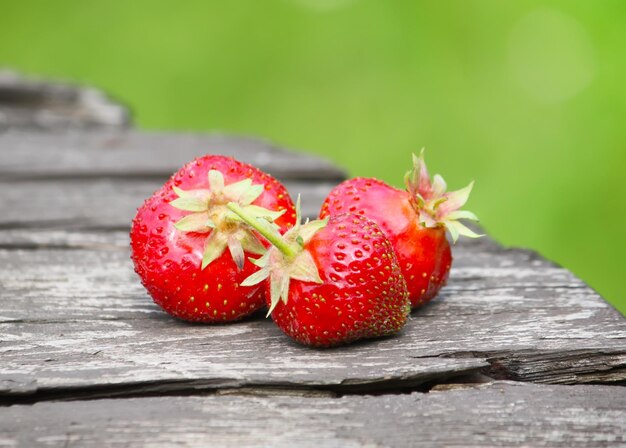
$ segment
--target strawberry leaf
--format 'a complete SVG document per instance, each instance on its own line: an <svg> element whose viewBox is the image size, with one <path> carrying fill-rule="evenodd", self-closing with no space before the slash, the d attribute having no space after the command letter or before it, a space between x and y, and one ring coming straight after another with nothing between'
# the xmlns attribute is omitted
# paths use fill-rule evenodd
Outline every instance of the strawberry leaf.
<svg viewBox="0 0 626 448"><path fill-rule="evenodd" d="M452 192L446 193L445 196L447 199L447 201L441 205L440 209L442 214L448 214L453 211L460 209L467 201L473 187L474 182L471 182L469 185L462 189Z"/></svg>
<svg viewBox="0 0 626 448"><path fill-rule="evenodd" d="M477 238L485 235L478 234L473 231L460 222L458 221L448 221L446 226L450 233L455 244L458 239L459 235L461 235L472 238Z"/></svg>
<svg viewBox="0 0 626 448"><path fill-rule="evenodd" d="M243 248L241 242L237 236L238 235L230 235L227 240L227 244L232 258L239 270L243 269L245 261L245 257Z"/></svg>
<svg viewBox="0 0 626 448"><path fill-rule="evenodd" d="M209 264L222 255L226 248L228 244L228 237L224 234L217 231L212 231L206 242L202 262L201 269L205 269Z"/></svg>
<svg viewBox="0 0 626 448"><path fill-rule="evenodd" d="M286 303L287 299L288 292L289 286L289 277L283 271L277 270L273 272L270 278L270 307L268 311L267 316L271 315L271 314L280 300L283 293L286 290L287 293L283 299L283 302Z"/></svg>
<svg viewBox="0 0 626 448"><path fill-rule="evenodd" d="M204 233L209 232L216 225L208 218L206 213L193 213L182 218L174 224L175 228L181 231L188 232L197 232Z"/></svg>
<svg viewBox="0 0 626 448"><path fill-rule="evenodd" d="M284 214L287 210L275 211L271 210L255 205L248 205L243 207L246 212L256 217L257 218L261 218L267 221L272 222Z"/></svg>
<svg viewBox="0 0 626 448"><path fill-rule="evenodd" d="M214 170L210 170L208 174L208 181L211 192L216 195L222 193L224 188L224 179L223 175L220 171Z"/></svg>
<svg viewBox="0 0 626 448"><path fill-rule="evenodd" d="M180 210L186 211L197 212L202 212L208 210L208 202L200 198L194 197L180 197L170 202L170 205Z"/></svg>
<svg viewBox="0 0 626 448"><path fill-rule="evenodd" d="M288 268L289 277L297 280L316 283L320 284L323 283L316 265L309 251L302 251Z"/></svg>
<svg viewBox="0 0 626 448"><path fill-rule="evenodd" d="M209 190L203 189L190 190L186 191L179 188L175 186L171 187L175 193L181 198L196 198L204 200L208 202L211 196L211 192Z"/></svg>
<svg viewBox="0 0 626 448"><path fill-rule="evenodd" d="M449 213L448 216L447 216L449 220L454 220L465 219L473 221L478 221L478 218L473 212L465 210L459 210Z"/></svg>
<svg viewBox="0 0 626 448"><path fill-rule="evenodd" d="M266 253L266 249L256 236L251 231L247 230L242 230L241 242L242 246L245 251L253 254L262 255Z"/></svg>
<svg viewBox="0 0 626 448"><path fill-rule="evenodd" d="M241 284L241 286L252 286L257 284L263 281L268 278L269 274L269 270L267 269L262 269L247 277Z"/></svg>
<svg viewBox="0 0 626 448"><path fill-rule="evenodd" d="M422 149L419 158L413 154L413 169L405 175L405 182L410 196L410 200L417 214L420 225L431 228L440 227L447 227L454 242L462 235L475 238L480 236L457 220L466 219L475 221L479 220L474 213L460 209L467 201L473 187L473 182L463 189L446 193L447 185L443 178L437 173L433 178L432 184L424 160L424 150Z"/></svg>
<svg viewBox="0 0 626 448"><path fill-rule="evenodd" d="M314 235L316 233L327 225L328 221L328 217L324 219L311 221L301 226L298 232L298 237L302 238L302 246L309 242Z"/></svg>
<svg viewBox="0 0 626 448"><path fill-rule="evenodd" d="M263 268L268 265L269 255L269 251L266 251L261 257L257 259L249 258L249 261L258 267Z"/></svg>
<svg viewBox="0 0 626 448"><path fill-rule="evenodd" d="M229 185L224 188L224 194L231 200L236 200L241 205L249 205L258 198L262 194L264 189L262 185L253 185L251 179L246 179Z"/></svg>

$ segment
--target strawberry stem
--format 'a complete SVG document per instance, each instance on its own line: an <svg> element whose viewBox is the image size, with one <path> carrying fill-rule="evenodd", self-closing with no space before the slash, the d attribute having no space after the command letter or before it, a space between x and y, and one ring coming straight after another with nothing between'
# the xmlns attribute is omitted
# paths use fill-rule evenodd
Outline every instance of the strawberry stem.
<svg viewBox="0 0 626 448"><path fill-rule="evenodd" d="M229 202L226 207L237 215L246 223L252 227L283 254L288 258L292 258L302 251L300 246L290 244L281 236L277 230L272 227L269 222L262 219L254 217L249 214L235 202Z"/></svg>

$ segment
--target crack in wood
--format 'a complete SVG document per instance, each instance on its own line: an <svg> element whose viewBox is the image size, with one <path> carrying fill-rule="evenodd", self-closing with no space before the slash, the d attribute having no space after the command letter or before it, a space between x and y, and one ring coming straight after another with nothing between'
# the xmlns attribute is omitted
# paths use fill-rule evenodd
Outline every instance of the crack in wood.
<svg viewBox="0 0 626 448"><path fill-rule="evenodd" d="M498 380L509 380L523 382L570 385L583 384L623 385L626 380L626 350L586 349L578 350L548 351L525 350L513 351L461 352L440 354L445 358L480 358L488 362L491 366L481 369L481 373Z"/></svg>
<svg viewBox="0 0 626 448"><path fill-rule="evenodd" d="M71 402L56 401L0 408L0 441L20 446L76 444L83 446L216 446L336 447L395 446L399 447L456 446L472 447L497 446L543 446L577 448L620 446L625 442L626 426L626 390L597 386L551 386L503 381L482 383L454 383L435 386L427 393L416 392L398 395L343 395L284 389L237 389L202 395L83 400Z"/></svg>
<svg viewBox="0 0 626 448"><path fill-rule="evenodd" d="M0 396L0 407L18 405L31 405L37 403L51 401L79 401L109 399L124 399L158 397L200 397L213 395L224 396L243 396L268 398L286 396L308 398L339 398L347 396L364 396L409 395L415 393L443 392L483 387L496 381L501 381L507 379L499 375L491 376L492 370L486 370L435 377L429 380L425 377L413 381L399 378L389 378L378 381L365 380L361 381L355 379L335 385L307 385L285 382L277 382L273 384L242 383L228 378L221 379L189 381L160 381L83 387L39 389L28 394L12 394ZM621 387L626 386L626 381L612 383L592 382L560 383L561 386L572 387L594 385ZM515 380L509 379L509 383L532 384L522 379Z"/></svg>
<svg viewBox="0 0 626 448"><path fill-rule="evenodd" d="M91 385L83 387L61 388L37 388L25 393L21 391L0 395L0 406L9 406L17 404L31 404L47 401L76 401L100 399L174 396L238 395L270 396L283 395L295 395L305 397L340 397L350 395L377 396L389 394L409 394L415 392L426 393L438 384L468 384L476 377L476 384L485 383L484 375L473 376L463 372L446 375L427 375L421 374L383 378L376 380L355 378L335 384L309 385L284 381L272 383L253 383L224 378L194 380L162 381L99 385Z"/></svg>
<svg viewBox="0 0 626 448"><path fill-rule="evenodd" d="M117 398L135 398L177 396L236 395L262 397L287 396L314 397L332 397L337 398L350 395L373 396L409 394L417 392L446 391L477 387L498 380L507 380L522 383L539 383L567 385L572 387L591 384L620 387L626 386L626 370L623 365L626 352L592 352L588 350L566 352L528 353L525 358L523 353L470 352L447 353L434 356L409 356L414 359L437 358L475 358L487 361L491 366L464 372L450 372L446 374L420 374L362 379L354 378L344 380L337 384L326 384L310 385L285 381L257 383L224 378L189 380L132 382L121 384L92 385L81 387L51 388L37 388L24 392L19 389L0 396L0 406L9 406L17 404L32 404L45 401L75 401ZM520 365L527 369L530 358L535 363L544 362L548 359L562 359L563 366L555 370L553 362L545 365L556 377L576 371L576 375L570 375L552 382L543 377L533 379L533 375L525 375L519 372ZM614 358L617 365L598 372L595 364L591 373L580 373L578 363L588 361L588 356ZM100 351L90 354L96 356ZM5 384L12 381L4 379Z"/></svg>

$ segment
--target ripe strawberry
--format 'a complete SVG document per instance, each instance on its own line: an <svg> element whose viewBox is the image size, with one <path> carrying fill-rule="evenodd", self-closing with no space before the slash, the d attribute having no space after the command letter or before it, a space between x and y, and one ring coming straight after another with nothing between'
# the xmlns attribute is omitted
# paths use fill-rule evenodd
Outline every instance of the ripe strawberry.
<svg viewBox="0 0 626 448"><path fill-rule="evenodd" d="M406 174L405 179L407 190L402 191L374 178L356 178L344 182L331 191L322 206L320 217L325 217L347 212L364 215L375 221L382 229L393 245L404 277L407 283L412 308L422 304L433 298L447 281L452 262L451 249L445 233L446 228L450 233L454 242L462 235L475 238L479 236L457 220L461 219L478 220L472 212L459 210L466 202L473 186L473 182L463 189L452 192L446 192L446 183L440 175L435 175L432 183L424 161L423 150L419 157L413 156L413 169Z"/></svg>
<svg viewBox="0 0 626 448"><path fill-rule="evenodd" d="M175 174L139 208L131 229L131 257L142 282L156 303L171 315L188 321L207 322L233 321L244 317L264 306L264 295L261 287L240 287L241 281L259 269L246 260L246 255L266 253L265 247L257 238L257 234L225 207L232 200L253 216L273 220L283 231L291 227L295 221L295 210L286 189L274 178L252 166L224 156L208 155L190 162Z"/></svg>
<svg viewBox="0 0 626 448"><path fill-rule="evenodd" d="M374 222L362 216L343 214L324 220L317 220L300 225L299 199L298 201L296 226L282 236L264 221L249 217L236 205L232 204L228 207L252 225L273 244L264 256L254 262L262 269L248 278L241 284L249 286L265 281L269 313L282 331L300 343L311 346L328 347L366 338L373 338L396 333L406 322L410 308L406 286L390 243Z"/></svg>

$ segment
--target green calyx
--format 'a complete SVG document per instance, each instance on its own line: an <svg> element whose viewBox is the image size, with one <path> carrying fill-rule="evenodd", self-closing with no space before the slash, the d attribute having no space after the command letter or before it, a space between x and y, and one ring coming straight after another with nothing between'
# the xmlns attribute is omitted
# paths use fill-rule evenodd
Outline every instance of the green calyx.
<svg viewBox="0 0 626 448"><path fill-rule="evenodd" d="M261 269L242 281L242 286L252 286L270 278L270 295L271 303L267 316L271 314L280 300L287 304L290 283L291 279L307 282L323 283L314 260L310 253L305 246L317 232L327 225L328 219L308 221L301 225L301 217L300 196L296 203L296 225L281 236L276 228L263 219L249 215L244 208L235 203L230 203L226 206L241 219L256 230L273 245L260 259L250 260Z"/></svg>
<svg viewBox="0 0 626 448"><path fill-rule="evenodd" d="M208 189L183 190L175 186L172 188L178 197L170 202L171 206L190 213L182 218L174 224L175 228L182 232L192 232L208 234L205 244L201 268L205 268L224 253L227 247L238 268L242 270L245 260L244 252L256 254L265 254L265 249L255 234L246 223L228 209L227 204L232 203L238 204L247 214L256 218L262 218L268 222L272 222L282 215L285 211L273 211L251 204L263 193L264 185L253 185L251 179L246 179L225 186L223 174L216 170L210 170L208 174Z"/></svg>
<svg viewBox="0 0 626 448"><path fill-rule="evenodd" d="M405 174L405 183L410 196L412 205L418 214L420 224L425 227L446 227L452 236L453 242L457 241L460 235L475 238L483 236L474 232L459 221L461 218L473 221L478 221L476 215L468 210L459 210L467 201L473 187L473 181L466 187L457 191L447 192L446 181L437 173L431 182L424 159L424 149L422 149L419 156L413 155L413 168Z"/></svg>

